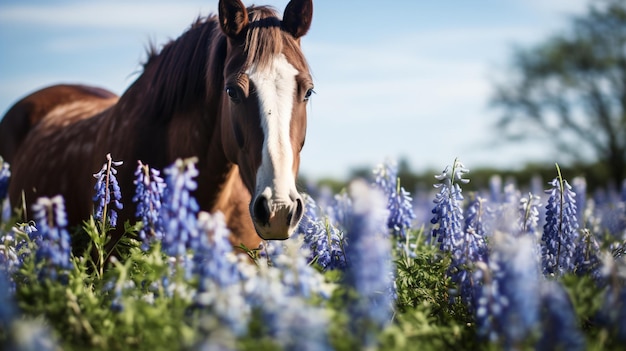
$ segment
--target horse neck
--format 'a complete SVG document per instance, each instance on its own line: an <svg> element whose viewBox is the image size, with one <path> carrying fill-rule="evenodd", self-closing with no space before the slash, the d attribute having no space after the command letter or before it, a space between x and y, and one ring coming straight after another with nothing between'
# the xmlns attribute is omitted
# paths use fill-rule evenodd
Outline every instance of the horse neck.
<svg viewBox="0 0 626 351"><path fill-rule="evenodd" d="M132 159L140 159L155 165L166 166L178 157L202 156L212 142L219 109L222 80L222 72L225 43L214 18L199 20L186 32L177 39L165 45L159 54L152 48L143 72L121 97L111 118L109 130L115 130L126 137L123 143L134 142L131 154L125 153ZM109 139L109 144L115 143Z"/></svg>

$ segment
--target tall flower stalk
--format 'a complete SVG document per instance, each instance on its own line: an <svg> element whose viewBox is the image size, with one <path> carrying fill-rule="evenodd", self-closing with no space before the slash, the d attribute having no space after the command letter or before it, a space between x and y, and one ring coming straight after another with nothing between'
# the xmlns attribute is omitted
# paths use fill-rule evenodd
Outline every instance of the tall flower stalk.
<svg viewBox="0 0 626 351"><path fill-rule="evenodd" d="M487 262L488 250L486 242L487 227L485 218L487 209L485 205L486 200L477 195L470 204L466 212L465 228L462 233L461 240L456 242L456 246L452 249L451 262L447 272L451 279L456 285L456 289L450 297L460 296L462 300L467 304L470 310L474 308L475 303L474 299L475 283L472 277L472 272L478 262Z"/></svg>
<svg viewBox="0 0 626 351"><path fill-rule="evenodd" d="M470 181L462 177L469 172L459 160L455 159L452 170L447 166L440 175L434 176L440 183L433 185L440 190L434 200L435 206L432 211L434 215L430 222L435 225L432 231L432 237L437 239L442 251L451 252L458 242L462 240L463 232L463 212L462 208L463 196L459 183L467 183Z"/></svg>
<svg viewBox="0 0 626 351"><path fill-rule="evenodd" d="M299 225L298 232L303 236L303 246L308 249L310 254L309 261L317 263L323 270L344 269L346 264L343 233L338 230L333 224L328 217L323 217L319 215L317 204L311 196L305 196L305 210L303 218Z"/></svg>
<svg viewBox="0 0 626 351"><path fill-rule="evenodd" d="M225 219L221 211L212 214L202 211L198 215L199 244L193 255L193 273L198 277L198 289L194 298L195 306L203 311L207 310L211 311L220 326L225 326L225 330L239 337L245 333L250 317L250 308L243 295L243 280L237 264L237 259L234 254L232 245L229 240L230 232L226 226Z"/></svg>
<svg viewBox="0 0 626 351"><path fill-rule="evenodd" d="M39 265L39 278L44 279L48 278L54 280L67 278L66 273L72 266L70 260L71 247L70 244L70 238L66 228L67 221L63 197L59 195L51 198L41 197L32 207L34 217L38 230L31 233L37 247L35 256L37 264Z"/></svg>
<svg viewBox="0 0 626 351"><path fill-rule="evenodd" d="M167 187L165 192L161 214L164 224L165 234L162 239L162 250L171 257L180 258L184 257L190 249L194 249L198 248L199 242L199 233L197 223L197 216L199 209L199 205L191 193L197 189L197 183L194 178L199 174L196 168L197 158L178 159L170 166L164 170L166 185Z"/></svg>
<svg viewBox="0 0 626 351"><path fill-rule="evenodd" d="M99 172L93 175L97 180L94 188L96 193L93 199L96 203L96 207L94 212L94 216L99 219L103 225L108 222L111 227L115 227L117 223L117 212L123 208L121 201L121 191L116 177L117 171L114 167L122 165L123 161L113 161L110 153L106 155L106 161Z"/></svg>
<svg viewBox="0 0 626 351"><path fill-rule="evenodd" d="M402 246L406 242L408 230L412 225L416 215L413 208L412 199L409 192L404 189L401 185L398 176L397 165L389 163L385 163L378 166L374 171L375 178L374 182L377 187L383 191L387 200L387 208L389 211L389 216L387 220L387 225L393 235L398 238L397 243ZM408 247L400 247L403 249L408 251Z"/></svg>
<svg viewBox="0 0 626 351"><path fill-rule="evenodd" d="M568 272L573 272L575 267L573 258L578 237L578 221L576 203L575 198L576 194L571 190L571 186L563 178L561 174L560 169L557 164L558 177L551 181L552 188L546 191L550 195L546 209L546 221L542 238L542 247L543 267L544 273L561 275Z"/></svg>
<svg viewBox="0 0 626 351"><path fill-rule="evenodd" d="M310 293L320 293L312 290L321 288L322 276L312 267L306 263L305 257L300 249L301 238L294 240L288 240L284 242L273 242L265 243L267 254L257 260L258 268L252 272L244 268L246 277L244 285L245 293L244 298L250 305L255 314L260 316L262 323L262 334L270 339L278 345L279 349L297 351L304 350L331 350L328 340L328 331L329 317L322 308L309 303Z"/></svg>
<svg viewBox="0 0 626 351"><path fill-rule="evenodd" d="M10 166L8 162L4 161L0 155L0 223L7 221L10 216L11 209L8 197L8 188L11 174L10 170Z"/></svg>
<svg viewBox="0 0 626 351"><path fill-rule="evenodd" d="M528 236L516 237L507 233L498 233L495 238L496 242L487 263L478 263L474 278L483 284L476 284L475 297L475 307L474 311L479 334L494 342L504 345L505 349L512 350L519 349L528 338L532 336L535 326L539 319L539 314L540 299L537 293L541 282L540 278L539 263L536 258L534 240Z"/></svg>
<svg viewBox="0 0 626 351"><path fill-rule="evenodd" d="M520 217L520 234L525 234L530 235L537 239L538 239L538 234L539 212L538 208L541 204L540 203L540 197L529 193L527 196L520 199L519 211Z"/></svg>
<svg viewBox="0 0 626 351"><path fill-rule="evenodd" d="M136 217L141 221L142 225L138 234L141 241L143 251L147 250L151 241L155 239L161 239L163 235L163 223L162 218L159 214L162 204L162 199L166 185L158 170L145 165L140 161L138 161L138 166L135 172L136 177L134 181L136 188L135 194L132 200L137 203Z"/></svg>
<svg viewBox="0 0 626 351"><path fill-rule="evenodd" d="M346 284L358 293L358 298L349 304L351 328L363 346L371 347L373 343L371 330L377 330L385 326L390 320L392 313L392 293L393 287L391 253L391 247L387 232L386 221L388 217L384 196L376 189L372 188L362 181L354 181L350 187L350 194L353 201L353 206L347 230L348 245L346 249L348 264L345 275Z"/></svg>

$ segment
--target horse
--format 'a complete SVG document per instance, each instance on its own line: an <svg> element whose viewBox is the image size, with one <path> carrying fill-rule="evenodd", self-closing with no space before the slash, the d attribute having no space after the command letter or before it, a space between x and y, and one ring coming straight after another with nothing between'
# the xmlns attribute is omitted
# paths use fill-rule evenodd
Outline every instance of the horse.
<svg viewBox="0 0 626 351"><path fill-rule="evenodd" d="M299 42L310 28L313 12L312 0L292 0L285 7L281 20L276 10L268 6L246 6L239 0L219 0L218 13L199 18L179 37L166 43L160 50L150 47L141 73L120 97L99 88L61 85L44 89L17 102L0 124L0 136L19 135L10 142L0 144L0 154L12 162L12 177L9 187L10 201L15 204L24 196L26 203L32 204L39 197L61 194L65 200L69 226L81 225L93 212L94 176L110 152L113 159L125 161L117 169L123 204L118 223L133 219L136 207L130 200L134 192L134 162L140 161L161 170L180 158L196 157L199 174L194 194L201 209L211 212L221 211L231 232L230 240L233 246L258 247L262 240L284 240L292 235L303 215L303 199L296 186L301 151L304 145L307 121L307 103L313 91L313 79ZM109 249L119 240L124 231L117 230L110 234Z"/></svg>

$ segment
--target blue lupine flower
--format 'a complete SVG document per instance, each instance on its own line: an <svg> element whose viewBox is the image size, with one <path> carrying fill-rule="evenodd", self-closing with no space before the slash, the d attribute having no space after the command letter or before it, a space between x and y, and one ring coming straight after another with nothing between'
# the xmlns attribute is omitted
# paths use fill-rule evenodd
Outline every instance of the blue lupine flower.
<svg viewBox="0 0 626 351"><path fill-rule="evenodd" d="M124 311L125 307L123 300L124 291L131 291L137 288L134 281L128 278L127 273L125 272L121 273L115 278L106 282L102 290L111 293L112 298L110 307L113 312L120 312ZM119 264L116 258L114 256L110 261L115 264Z"/></svg>
<svg viewBox="0 0 626 351"><path fill-rule="evenodd" d="M297 351L304 350L318 351L332 350L327 334L329 319L326 311L322 308L310 305L304 298L295 296L284 296L280 294L282 283L278 282L272 283L268 276L253 279L255 292L252 297L248 294L247 298L253 297L254 308L262 318L263 324L263 334L278 344L280 349Z"/></svg>
<svg viewBox="0 0 626 351"><path fill-rule="evenodd" d="M10 170L10 166L8 162L5 162L0 156L0 200L2 200L7 197L8 193L8 187L11 174Z"/></svg>
<svg viewBox="0 0 626 351"><path fill-rule="evenodd" d="M375 177L374 182L383 192L387 199L387 207L389 211L389 217L387 222L387 226L398 239L398 243L402 245L405 241L407 237L407 231L411 226L413 221L416 217L412 204L412 199L409 193L399 184L397 172L397 167L393 164L386 163L378 166L374 171Z"/></svg>
<svg viewBox="0 0 626 351"><path fill-rule="evenodd" d="M8 272L0 268L0 329L5 331L9 330L9 326L17 315L16 304L14 300L14 294L12 286L12 282L10 281Z"/></svg>
<svg viewBox="0 0 626 351"><path fill-rule="evenodd" d="M346 284L357 292L359 297L351 303L348 309L351 316L351 327L365 345L373 344L372 336L364 328L364 324L380 328L389 323L392 312L391 290L394 282L389 274L392 270L390 242L387 235L386 220L388 216L384 196L376 189L371 188L364 181L354 181L350 187L350 194L353 200L353 206L347 230L347 239L349 243L346 249L348 264L345 275Z"/></svg>
<svg viewBox="0 0 626 351"><path fill-rule="evenodd" d="M197 222L197 214L199 210L199 206L196 200L191 193L196 190L197 184L194 178L198 175L198 171L195 166L197 158L190 158L185 160L177 159L175 163L164 170L167 185L163 200L161 215L163 219L165 234L162 239L162 248L165 253L172 257L184 257L189 249L196 250L199 245L199 236Z"/></svg>
<svg viewBox="0 0 626 351"><path fill-rule="evenodd" d="M198 289L195 299L195 307L210 308L219 325L226 326L228 330L238 336L242 335L247 331L247 327L250 317L250 309L243 296L242 275L237 265L237 260L234 254L232 245L229 240L230 232L227 228L223 214L219 212L212 214L203 211L198 214L198 224L200 235L198 248L194 251L193 260L193 273L198 277Z"/></svg>
<svg viewBox="0 0 626 351"><path fill-rule="evenodd" d="M117 285L115 280L110 280L103 286L103 290L108 292L112 292L113 299L112 299L110 308L114 312L122 312L124 309L124 305L122 301L122 284Z"/></svg>
<svg viewBox="0 0 626 351"><path fill-rule="evenodd" d="M520 216L520 234L525 235L523 234L530 235L538 239L538 234L539 212L538 208L541 204L540 203L540 197L529 193L527 197L520 198L519 212Z"/></svg>
<svg viewBox="0 0 626 351"><path fill-rule="evenodd" d="M600 188L595 190L593 200L587 206L590 210L585 211L586 217L586 223L582 223L581 226L589 228L594 233L608 234L606 240L609 244L609 248L617 253L621 252L624 248L623 239L623 235L626 231L626 203L621 200L622 195L611 188L607 189Z"/></svg>
<svg viewBox="0 0 626 351"><path fill-rule="evenodd" d="M18 319L13 322L11 330L11 337L7 344L1 345L5 350L26 350L49 351L55 351L61 349L60 343L52 329L47 323L40 319L34 319L30 320L24 319Z"/></svg>
<svg viewBox="0 0 626 351"><path fill-rule="evenodd" d="M542 322L541 327L541 336L535 348L537 350L571 350L573 351L586 349L586 341L578 326L578 320L572 303L567 292L558 282L548 280L543 282L540 290L542 310L541 318ZM535 290L532 294L538 294Z"/></svg>
<svg viewBox="0 0 626 351"><path fill-rule="evenodd" d="M345 228L351 224L349 222L351 218L350 214L352 207L352 200L346 192L342 192L335 195L333 201L332 205L326 208L327 215L331 223L335 225L340 231L345 232Z"/></svg>
<svg viewBox="0 0 626 351"><path fill-rule="evenodd" d="M545 183L541 175L536 174L531 177L530 183L530 187L529 192L532 194L539 194L540 197L544 192L544 185Z"/></svg>
<svg viewBox="0 0 626 351"><path fill-rule="evenodd" d="M576 177L572 180L572 186L573 190L576 195L575 197L577 210L577 217L579 225L584 226L585 221L584 214L586 207L587 184L585 178L580 176Z"/></svg>
<svg viewBox="0 0 626 351"><path fill-rule="evenodd" d="M540 286L540 278L539 263L536 257L534 240L527 236L516 238L507 234L501 234L494 238L497 242L489 259L489 264L477 263L479 268L475 273L475 278L484 284L476 284L475 313L479 335L488 336L491 341L502 343L508 350L530 337L539 319L539 311L540 301L537 292Z"/></svg>
<svg viewBox="0 0 626 351"><path fill-rule="evenodd" d="M573 259L576 273L578 275L584 275L588 274L595 278L599 283L601 280L601 272L600 272L602 265L600 258L600 247L598 242L592 233L585 229L582 236L576 246Z"/></svg>
<svg viewBox="0 0 626 351"><path fill-rule="evenodd" d="M321 308L309 305L301 299L290 297L280 304L277 323L280 326L275 330L274 334L278 343L284 351L318 351L333 350L328 340L327 330L329 321L325 311Z"/></svg>
<svg viewBox="0 0 626 351"><path fill-rule="evenodd" d="M559 178L555 178L551 183L552 189L546 191L550 196L546 210L546 221L542 238L542 247L543 269L545 274L556 274L561 275L568 272L573 272L575 268L573 258L578 237L578 228L577 213L575 199L575 195L566 180L559 181Z"/></svg>
<svg viewBox="0 0 626 351"><path fill-rule="evenodd" d="M398 191L391 194L388 201L388 208L390 212L388 220L388 226L392 231L393 234L397 236L400 242L405 241L407 237L407 231L412 225L413 221L416 217L412 204L412 198L409 193L403 187L399 187Z"/></svg>
<svg viewBox="0 0 626 351"><path fill-rule="evenodd" d="M463 200L462 191L458 183L466 183L470 181L462 178L465 173L469 172L460 161L455 160L452 172L449 173L449 167L445 167L443 173L434 177L441 182L435 185L435 188L439 188L439 192L436 195L434 202L436 204L432 211L434 215L430 222L436 226L432 229L432 237L437 239L440 244L441 251L451 252L453 248L458 246L457 243L462 241L463 231L462 225L463 221L462 202Z"/></svg>
<svg viewBox="0 0 626 351"><path fill-rule="evenodd" d="M598 312L597 319L598 324L610 331L611 335L621 342L626 342L626 313L626 256L614 257L610 252L604 252L601 257L602 263L601 278L604 280L606 287L603 298L603 304Z"/></svg>
<svg viewBox="0 0 626 351"><path fill-rule="evenodd" d="M398 173L396 164L391 162L386 162L379 165L373 170L374 178L374 183L380 188L384 195L388 198L390 194L396 192L397 184Z"/></svg>
<svg viewBox="0 0 626 351"><path fill-rule="evenodd" d="M490 209L486 205L486 199L479 196L474 196L473 200L469 203L465 216L465 232L470 231L480 238L485 238L490 235L491 227L490 229L489 224L493 215ZM484 260L486 252L477 252L478 255L471 261Z"/></svg>
<svg viewBox="0 0 626 351"><path fill-rule="evenodd" d="M622 241L622 235L626 229L626 203L619 200L620 194L610 188L606 189L599 188L594 191L593 200L587 207L594 207L592 215L587 224L594 232L598 233L602 232L610 235L610 239L617 241Z"/></svg>
<svg viewBox="0 0 626 351"><path fill-rule="evenodd" d="M111 154L106 155L107 162L105 162L100 171L92 176L97 179L94 189L95 189L95 194L93 199L96 204L94 215L96 219L101 219L103 225L108 217L108 223L113 227L115 227L117 223L117 212L123 208L121 201L121 191L116 177L117 171L114 167L122 165L123 161L112 161Z"/></svg>
<svg viewBox="0 0 626 351"><path fill-rule="evenodd" d="M504 187L504 188L500 203L496 204L495 215L495 221L494 226L495 230L516 235L518 235L520 230L519 222L520 222L519 210L521 194L514 183L508 182Z"/></svg>
<svg viewBox="0 0 626 351"><path fill-rule="evenodd" d="M501 176L497 175L494 175L489 178L489 199L491 203L496 204L500 204L502 196L502 180Z"/></svg>
<svg viewBox="0 0 626 351"><path fill-rule="evenodd" d="M257 270L247 276L245 283L245 298L261 318L263 322L263 334L277 343L283 350L331 350L328 340L327 330L329 320L324 308L310 305L304 296L312 292L320 293L312 288L319 289L323 278L307 265L302 254L300 253L298 240L288 240L283 243L277 243L273 242L266 247L268 254L259 260ZM296 275L303 273L302 278ZM294 263L296 267L288 267Z"/></svg>
<svg viewBox="0 0 626 351"><path fill-rule="evenodd" d="M3 234L0 230L0 271L4 271L12 274L19 266L21 262L16 249L16 239L14 233L9 233Z"/></svg>
<svg viewBox="0 0 626 351"><path fill-rule="evenodd" d="M456 284L458 291L451 293L451 299L460 294L462 299L468 306L471 310L473 307L473 295L475 290L474 283L471 272L472 267L478 262L487 262L488 251L485 239L485 226L482 219L484 213L484 209L483 205L484 199L477 197L471 203L467 211L468 215L466 222L465 229L460 235L457 240L452 241L454 245L451 249L451 262L447 272L451 279Z"/></svg>
<svg viewBox="0 0 626 351"><path fill-rule="evenodd" d="M13 227L11 232L4 234L0 231L0 271L2 271L6 274L10 281L10 287L12 292L15 292L15 282L13 279L13 275L23 263L26 256L30 254L28 243L24 236L33 237L32 233L38 230L37 229L32 222L27 223L21 223L17 224Z"/></svg>
<svg viewBox="0 0 626 351"><path fill-rule="evenodd" d="M194 253L194 272L200 276L199 291L206 291L208 287L203 283L209 280L214 282L219 286L223 287L239 283L241 280L241 276L235 260L229 257L233 254L233 247L229 239L230 232L226 225L225 219L223 213L219 212L212 214L203 211L198 214L198 227L201 234L199 238L200 244L198 248Z"/></svg>
<svg viewBox="0 0 626 351"><path fill-rule="evenodd" d="M166 185L161 177L159 171L149 167L138 160L138 166L135 173L136 179L133 181L136 186L136 191L132 201L137 203L136 217L141 220L142 226L138 234L142 244L141 246L144 251L148 249L150 241L154 239L162 239L164 230L162 218L159 214L161 209L161 202Z"/></svg>
<svg viewBox="0 0 626 351"><path fill-rule="evenodd" d="M9 164L0 157L0 223L8 220L11 214L11 208L8 197L8 189L11 173Z"/></svg>
<svg viewBox="0 0 626 351"><path fill-rule="evenodd" d="M286 294L292 296L299 296L307 298L315 294L325 293L320 289L323 284L323 276L307 262L308 250L303 245L303 238L294 238L283 242L265 242L264 245L267 252L267 257L270 264L281 272L281 280L286 290Z"/></svg>
<svg viewBox="0 0 626 351"><path fill-rule="evenodd" d="M626 342L626 323L623 322L626 320L626 287L622 286L608 288L603 299L604 302L599 312L599 316L598 320L602 325L616 335L616 339L622 342Z"/></svg>
<svg viewBox="0 0 626 351"><path fill-rule="evenodd" d="M309 250L310 254L309 261L315 261L323 270L342 269L346 266L345 255L343 248L343 233L330 223L329 219L320 218L317 205L311 196L305 196L305 210L303 218L299 225L297 232L303 236L304 242L304 246Z"/></svg>
<svg viewBox="0 0 626 351"><path fill-rule="evenodd" d="M33 232L33 237L37 247L35 256L38 263L42 264L39 273L40 279L49 278L56 281L60 276L64 278L66 271L72 268L70 260L71 247L69 234L66 229L67 221L63 197L59 195L51 198L41 197L32 207L34 219L39 231Z"/></svg>

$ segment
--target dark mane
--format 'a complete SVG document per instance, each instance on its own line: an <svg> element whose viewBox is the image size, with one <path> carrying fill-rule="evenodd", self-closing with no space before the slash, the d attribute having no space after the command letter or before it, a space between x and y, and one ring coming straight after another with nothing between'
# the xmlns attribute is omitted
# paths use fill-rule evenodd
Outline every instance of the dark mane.
<svg viewBox="0 0 626 351"><path fill-rule="evenodd" d="M161 49L157 48L157 43L150 41L146 49L146 53L147 57L145 62L142 63L143 69L145 70L147 66L151 65L154 61L161 53L166 47L170 45L177 40L171 40L163 45ZM206 17L198 16L196 19L189 27L185 32L190 31L201 26L206 22L210 20L214 20L214 15Z"/></svg>
<svg viewBox="0 0 626 351"><path fill-rule="evenodd" d="M145 110L141 113L164 122L176 112L185 112L178 109L193 107L197 101L192 100L199 96L207 96L206 78L208 74L207 69L211 48L226 44L219 28L215 14L204 18L199 18L178 38L167 43L158 51L153 43L147 49L147 59L143 66L143 72L134 85L138 85L145 97L150 100L144 104Z"/></svg>

